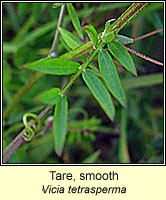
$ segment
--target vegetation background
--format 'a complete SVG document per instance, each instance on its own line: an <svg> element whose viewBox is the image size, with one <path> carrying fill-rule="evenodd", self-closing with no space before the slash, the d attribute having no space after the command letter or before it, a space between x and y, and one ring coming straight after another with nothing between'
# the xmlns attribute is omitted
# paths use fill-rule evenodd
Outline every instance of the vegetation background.
<svg viewBox="0 0 166 200"><path fill-rule="evenodd" d="M70 89L67 94L69 103L68 132L62 157L58 157L54 151L51 129L46 132L43 136L36 139L19 147L9 160L9 163L163 163L163 108L164 104L163 97L163 67L152 63L132 54L138 73L138 77L135 77L121 67L119 63L115 60L127 97L127 108L123 109L115 99L116 115L114 122L110 121L91 94L80 77ZM57 26L60 8L52 9L52 3L3 3L3 113L11 102L13 97L19 90L32 76L34 72L19 68L23 64L40 59L47 56L51 47ZM3 149L8 145L23 127L22 118L24 113L33 112L38 114L44 109L44 105L35 101L34 98L41 92L54 87L62 87L69 80L69 76L58 76L44 75L35 83L13 107L4 121L3 132ZM99 34L104 30L105 22L110 19L119 17L132 3L85 3L73 3L82 24L92 24L96 29ZM121 30L121 34L135 38L163 27L163 3L150 3L137 17ZM128 46L136 51L162 62L163 60L163 34L162 32L135 42ZM67 10L65 9L61 27L66 29L77 36L70 19ZM67 47L59 34L55 48L55 52L57 57L68 51ZM54 114L52 108L42 121L42 127L45 127L45 120L50 116ZM92 63L97 67L97 57Z"/></svg>

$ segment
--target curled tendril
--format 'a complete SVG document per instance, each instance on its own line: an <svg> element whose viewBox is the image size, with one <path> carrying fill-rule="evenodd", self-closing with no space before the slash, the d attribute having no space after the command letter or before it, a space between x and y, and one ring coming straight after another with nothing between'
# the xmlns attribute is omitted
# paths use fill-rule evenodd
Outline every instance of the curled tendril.
<svg viewBox="0 0 166 200"><path fill-rule="evenodd" d="M30 141L33 137L36 131L38 131L40 127L40 121L39 117L35 114L31 113L26 113L23 117L23 122L25 126L25 131L24 129L23 137L25 141ZM28 123L27 117L28 119L29 117L34 118Z"/></svg>

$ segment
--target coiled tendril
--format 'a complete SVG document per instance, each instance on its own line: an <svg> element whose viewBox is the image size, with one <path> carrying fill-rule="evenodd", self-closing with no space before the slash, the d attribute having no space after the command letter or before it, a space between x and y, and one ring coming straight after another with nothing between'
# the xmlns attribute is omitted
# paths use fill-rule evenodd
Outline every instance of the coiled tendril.
<svg viewBox="0 0 166 200"><path fill-rule="evenodd" d="M40 121L39 117L35 114L31 113L26 113L23 117L23 122L25 126L25 131L24 129L23 137L25 141L30 141L38 130L39 130L40 126ZM29 118L29 117L33 118L33 119L29 121L29 124L27 118Z"/></svg>

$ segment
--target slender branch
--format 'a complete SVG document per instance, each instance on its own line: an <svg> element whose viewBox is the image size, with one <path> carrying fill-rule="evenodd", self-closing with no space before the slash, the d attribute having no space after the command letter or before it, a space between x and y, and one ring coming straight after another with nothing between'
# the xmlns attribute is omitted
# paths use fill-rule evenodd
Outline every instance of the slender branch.
<svg viewBox="0 0 166 200"><path fill-rule="evenodd" d="M134 40L133 38L133 42L140 40L144 38L148 37L157 33L159 33L163 31L163 29L157 29L157 30L144 35L136 38Z"/></svg>
<svg viewBox="0 0 166 200"><path fill-rule="evenodd" d="M4 155L8 152L11 147L15 145L15 144L22 135L23 133L23 131L21 131L14 139L8 146L4 149L3 154Z"/></svg>
<svg viewBox="0 0 166 200"><path fill-rule="evenodd" d="M128 51L129 51L134 54L146 60L161 66L163 66L163 63L161 62L151 58L139 53L134 50L127 47L126 47Z"/></svg>
<svg viewBox="0 0 166 200"><path fill-rule="evenodd" d="M52 105L47 105L44 110L40 113L38 117L39 117L40 120L44 117L47 112L54 106Z"/></svg>
<svg viewBox="0 0 166 200"><path fill-rule="evenodd" d="M23 137L21 137L16 143L11 150L6 156L3 160L3 163L6 163L9 159L11 156L16 150L24 141Z"/></svg>
<svg viewBox="0 0 166 200"><path fill-rule="evenodd" d="M159 33L163 31L163 29L158 29L155 31L153 31L144 35L133 39L133 42L127 42L123 43L124 45L129 44L135 43L134 42L145 38L153 35Z"/></svg>
<svg viewBox="0 0 166 200"><path fill-rule="evenodd" d="M59 32L59 28L60 28L63 16L65 5L62 5L61 8L59 18L56 32L54 38L51 49L50 50L49 54L51 54L53 52L57 39Z"/></svg>
<svg viewBox="0 0 166 200"><path fill-rule="evenodd" d="M123 13L112 25L110 28L111 31L115 30L116 34L117 33L126 25L135 17L136 17L139 12L149 4L147 3L134 3L124 12Z"/></svg>
<svg viewBox="0 0 166 200"><path fill-rule="evenodd" d="M61 95L63 95L67 89L71 86L76 79L82 72L90 63L96 55L100 49L104 47L105 44L101 41L99 47L97 49L93 50L93 51L82 64L79 69L79 71L74 74L68 82L62 89L61 91Z"/></svg>
<svg viewBox="0 0 166 200"><path fill-rule="evenodd" d="M8 152L11 147L15 145L22 136L25 130L25 127L14 139L8 146L4 149L3 154L4 155ZM39 117L40 120L44 117L49 110L54 106L51 105L47 105L49 106L45 106L47 107L42 111L41 112L38 117Z"/></svg>
<svg viewBox="0 0 166 200"><path fill-rule="evenodd" d="M69 81L65 84L66 85L62 87L64 88L61 89L61 95L62 95L70 88L68 87L72 87L71 86L80 74L82 72L80 70L78 71L73 75L72 76Z"/></svg>

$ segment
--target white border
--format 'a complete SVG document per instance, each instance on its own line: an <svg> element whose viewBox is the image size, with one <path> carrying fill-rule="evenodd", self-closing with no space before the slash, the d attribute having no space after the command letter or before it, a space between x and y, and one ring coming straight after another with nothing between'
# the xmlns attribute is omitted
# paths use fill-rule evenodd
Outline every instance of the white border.
<svg viewBox="0 0 166 200"><path fill-rule="evenodd" d="M130 164L132 163L128 164L20 164L3 164L2 162L3 158L2 151L3 151L2 146L3 140L2 133L1 135L1 166L165 166L165 150L164 153L164 164ZM2 3L28 3L36 3L34 2L41 3L54 3L57 1L1 1L1 31L2 29ZM164 138L164 150L165 148L165 44L164 46L164 106L163 110L164 114ZM3 108L2 101L3 103L2 96L3 96L2 91L3 81L2 83L3 78L2 67L1 67L1 133L3 132L3 116L2 112ZM164 45L165 43L165 1L150 1L150 3L159 3L163 3L164 5ZM149 3L148 1L111 1L111 3L124 3L143 2L147 2ZM64 1L67 2L85 2L83 3L89 2L94 3L96 2L107 3L110 1ZM3 59L2 61L3 55L3 49L1 44L1 46L1 66L3 66ZM3 43L2 38L2 30L1 32L1 43L2 45ZM65 2L63 1L58 1L58 3L61 2Z"/></svg>

